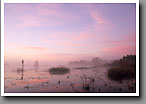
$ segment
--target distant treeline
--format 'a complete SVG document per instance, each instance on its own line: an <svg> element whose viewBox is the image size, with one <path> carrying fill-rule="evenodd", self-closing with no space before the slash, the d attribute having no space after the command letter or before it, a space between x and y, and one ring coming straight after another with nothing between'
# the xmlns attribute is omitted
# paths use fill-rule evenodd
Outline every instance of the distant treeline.
<svg viewBox="0 0 146 104"><path fill-rule="evenodd" d="M72 61L67 64L72 65L77 65L90 66L102 66L107 64L107 61L103 60L98 57L96 57L90 60L89 61L84 59L85 60L73 61Z"/></svg>

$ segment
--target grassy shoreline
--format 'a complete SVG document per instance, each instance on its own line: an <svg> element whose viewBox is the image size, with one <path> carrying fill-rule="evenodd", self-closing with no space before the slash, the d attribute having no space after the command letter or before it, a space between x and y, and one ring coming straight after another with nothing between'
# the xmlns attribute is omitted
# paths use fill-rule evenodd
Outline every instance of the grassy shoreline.
<svg viewBox="0 0 146 104"><path fill-rule="evenodd" d="M134 55L126 55L128 56L124 56L123 59L117 60L113 62L110 66L110 67L107 72L107 75L110 80L122 82L122 80L126 80L135 79L136 77L136 56Z"/></svg>

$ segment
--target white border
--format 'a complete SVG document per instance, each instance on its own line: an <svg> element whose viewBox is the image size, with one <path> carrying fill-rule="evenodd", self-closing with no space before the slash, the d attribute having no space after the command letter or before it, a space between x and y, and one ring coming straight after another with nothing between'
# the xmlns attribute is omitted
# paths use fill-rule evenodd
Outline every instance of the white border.
<svg viewBox="0 0 146 104"><path fill-rule="evenodd" d="M1 0L1 96L139 96L139 0ZM4 3L136 3L136 93L4 93Z"/></svg>

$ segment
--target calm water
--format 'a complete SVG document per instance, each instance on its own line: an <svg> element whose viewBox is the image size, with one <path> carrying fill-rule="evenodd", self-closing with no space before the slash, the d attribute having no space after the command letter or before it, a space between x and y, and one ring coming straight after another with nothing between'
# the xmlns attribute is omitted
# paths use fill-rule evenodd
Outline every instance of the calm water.
<svg viewBox="0 0 146 104"><path fill-rule="evenodd" d="M21 70L21 67L14 67L9 65L5 65L5 73L4 77L5 87L4 91L7 92L27 92L25 93L32 92L135 92L135 85L134 81L130 80L131 81L123 81L123 83L119 83L115 81L110 81L107 77L107 67L102 67L86 69L75 69L74 67L70 67L70 72L65 74L54 75L50 74L48 70L51 67L49 66L39 66L39 68L29 67L24 66L23 70Z"/></svg>

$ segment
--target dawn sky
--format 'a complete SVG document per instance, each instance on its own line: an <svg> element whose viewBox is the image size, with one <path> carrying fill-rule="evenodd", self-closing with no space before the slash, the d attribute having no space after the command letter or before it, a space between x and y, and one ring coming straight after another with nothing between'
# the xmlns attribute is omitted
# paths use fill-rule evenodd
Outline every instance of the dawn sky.
<svg viewBox="0 0 146 104"><path fill-rule="evenodd" d="M96 57L96 56L104 59L111 59L120 58L124 55L131 54L136 54L136 4L49 4L45 4L5 4L5 10L4 14L5 24L5 58L6 60L13 59L21 59L21 58L33 60L63 61L70 60L85 58Z"/></svg>

